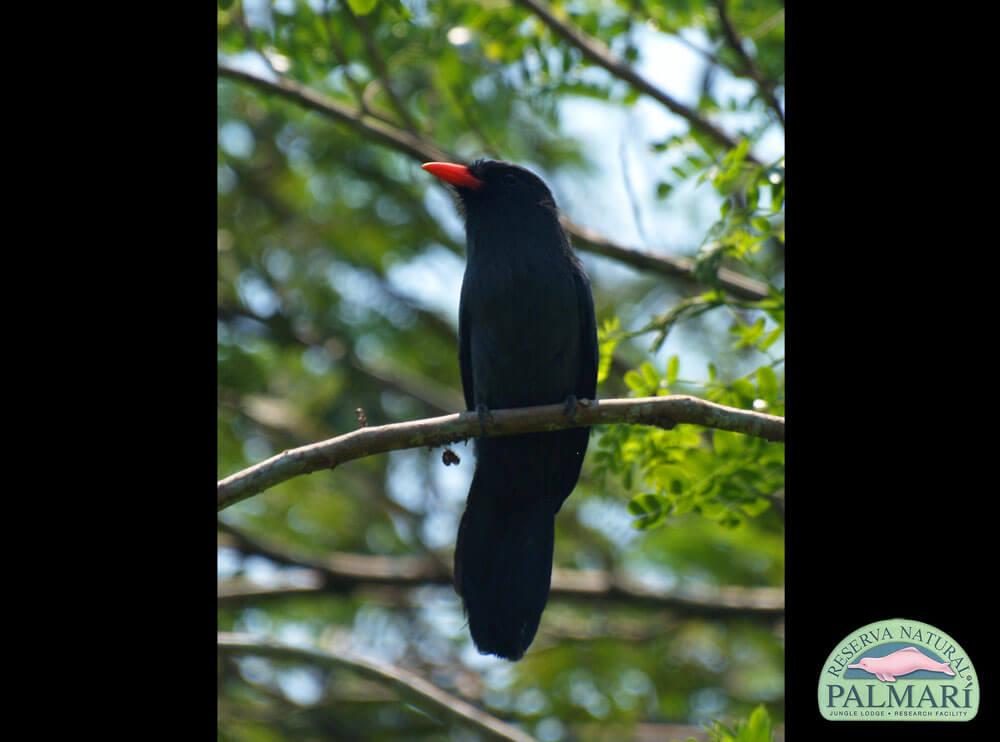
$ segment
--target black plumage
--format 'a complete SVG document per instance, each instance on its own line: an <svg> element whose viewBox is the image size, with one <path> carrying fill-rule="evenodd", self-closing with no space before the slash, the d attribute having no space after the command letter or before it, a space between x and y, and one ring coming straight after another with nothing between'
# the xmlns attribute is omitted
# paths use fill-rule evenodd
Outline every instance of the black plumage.
<svg viewBox="0 0 1000 742"><path fill-rule="evenodd" d="M466 408L485 414L490 410L595 398L598 357L595 315L589 280L560 225L553 196L542 180L524 168L501 161L481 160L468 167L431 163L424 167L456 187L466 219L467 263L461 291L459 357ZM588 428L560 431L478 439L476 468L458 534L455 555L455 587L463 599L473 639L479 651L517 661L534 639L550 588L555 515L577 483L588 442Z"/></svg>

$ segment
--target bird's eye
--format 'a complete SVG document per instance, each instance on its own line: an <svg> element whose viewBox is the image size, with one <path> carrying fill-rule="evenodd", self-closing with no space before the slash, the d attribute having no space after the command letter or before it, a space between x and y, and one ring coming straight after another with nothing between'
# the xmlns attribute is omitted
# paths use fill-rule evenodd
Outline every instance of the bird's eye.
<svg viewBox="0 0 1000 742"><path fill-rule="evenodd" d="M516 181L516 177L511 173L505 173L503 177L504 183L509 184L514 184Z"/></svg>

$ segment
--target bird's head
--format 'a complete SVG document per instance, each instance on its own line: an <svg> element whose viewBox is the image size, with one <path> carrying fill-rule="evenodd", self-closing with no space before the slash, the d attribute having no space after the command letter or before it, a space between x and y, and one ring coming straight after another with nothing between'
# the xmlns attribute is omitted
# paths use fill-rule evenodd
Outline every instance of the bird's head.
<svg viewBox="0 0 1000 742"><path fill-rule="evenodd" d="M438 162L426 163L421 167L453 187L467 216L473 216L485 209L509 213L543 209L553 214L556 207L551 191L539 177L527 169L509 162L485 159L480 159L468 166L458 164Z"/></svg>

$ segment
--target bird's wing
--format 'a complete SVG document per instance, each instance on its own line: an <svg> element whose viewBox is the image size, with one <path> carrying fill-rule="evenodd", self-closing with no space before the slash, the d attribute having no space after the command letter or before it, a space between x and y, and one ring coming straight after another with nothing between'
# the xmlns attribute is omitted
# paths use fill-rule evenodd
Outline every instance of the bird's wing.
<svg viewBox="0 0 1000 742"><path fill-rule="evenodd" d="M596 399L596 393L599 353L595 312L590 282L582 267L574 272L580 322L582 332L580 350L580 370L575 391L577 398Z"/></svg>
<svg viewBox="0 0 1000 742"><path fill-rule="evenodd" d="M463 282L463 289L460 300L459 315L459 359L462 385L467 410L474 410L476 406L474 392L471 358L470 325L467 315L467 304L465 294L465 282Z"/></svg>

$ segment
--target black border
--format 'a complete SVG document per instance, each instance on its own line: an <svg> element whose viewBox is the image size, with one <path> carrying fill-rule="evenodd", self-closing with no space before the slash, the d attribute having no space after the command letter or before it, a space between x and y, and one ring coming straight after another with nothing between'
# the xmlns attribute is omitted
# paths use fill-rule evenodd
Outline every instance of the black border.
<svg viewBox="0 0 1000 742"><path fill-rule="evenodd" d="M983 614L990 612L992 518L985 511L992 492L993 435L981 433L984 409L992 408L987 353L992 333L981 326L996 314L983 290L980 248L989 191L976 186L975 172L983 166L974 144L985 134L976 117L984 95L981 61L969 58L979 44L969 27L954 35L944 17L897 5L824 6L799 0L787 6L787 476L786 689L787 739L984 739L992 721L993 698ZM962 645L976 668L982 690L978 716L970 722L830 722L819 717L816 694L824 660L844 637L865 624L888 618L911 618L939 627Z"/></svg>

